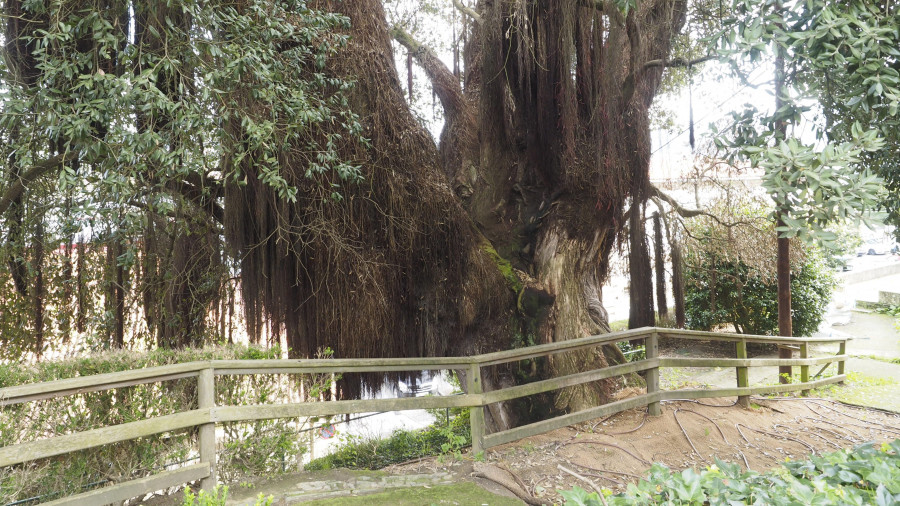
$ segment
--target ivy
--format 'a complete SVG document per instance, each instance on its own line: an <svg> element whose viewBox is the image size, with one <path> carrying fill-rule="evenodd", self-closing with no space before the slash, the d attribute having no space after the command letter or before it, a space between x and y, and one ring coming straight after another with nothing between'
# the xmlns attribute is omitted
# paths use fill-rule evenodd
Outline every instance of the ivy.
<svg viewBox="0 0 900 506"><path fill-rule="evenodd" d="M900 440L882 444L865 443L852 449L812 457L807 461L785 462L782 466L764 473L743 470L738 464L723 462L717 459L714 464L699 472L690 468L677 473L661 464L654 464L648 472L648 477L635 484L629 484L626 492L614 495L607 490L603 502L596 492L589 493L578 487L560 493L565 500L565 506L584 506L648 504L670 505L693 504L725 505L742 504L763 504L779 506L846 505L873 505L886 506L900 502Z"/></svg>

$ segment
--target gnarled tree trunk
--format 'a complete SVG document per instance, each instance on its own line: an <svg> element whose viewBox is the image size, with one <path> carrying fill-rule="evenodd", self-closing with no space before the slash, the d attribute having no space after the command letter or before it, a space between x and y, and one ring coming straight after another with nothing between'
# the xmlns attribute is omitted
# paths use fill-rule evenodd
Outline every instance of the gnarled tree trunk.
<svg viewBox="0 0 900 506"><path fill-rule="evenodd" d="M351 103L363 120L372 148L348 146L346 152L366 169L366 183L342 186L343 202L322 200L317 186L300 177L304 168L286 161L286 176L311 196L291 205L278 200L270 189L256 182L229 189L226 198L226 235L242 257L243 286L250 324L260 329L264 321L285 332L294 356L308 356L327 344L340 356L404 356L473 353L509 346L513 334L527 335L526 341L553 342L609 331L600 296L611 250L624 227L623 204L630 198L638 208L645 199L649 158L648 110L664 67L646 63L667 58L672 37L683 22L685 1L647 0L624 16L609 3L576 0L532 1L484 0L479 2L464 52L465 86L432 53L399 28L390 31L425 70L444 109L446 122L437 147L408 111L394 62L384 13L378 0L320 1L313 6L346 14L351 19L350 41L328 68L333 75L354 78ZM549 364L554 373L563 373L625 360L616 349L556 356ZM578 409L607 399L612 383L569 389L557 398L559 408Z"/></svg>

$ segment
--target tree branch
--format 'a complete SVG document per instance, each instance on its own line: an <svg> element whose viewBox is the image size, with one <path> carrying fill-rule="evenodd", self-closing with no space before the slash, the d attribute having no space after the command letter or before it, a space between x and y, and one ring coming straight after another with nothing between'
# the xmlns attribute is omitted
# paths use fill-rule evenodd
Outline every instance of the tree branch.
<svg viewBox="0 0 900 506"><path fill-rule="evenodd" d="M77 152L69 152L69 153L57 155L30 167L15 181L11 181L0 197L0 214L4 214L16 199L22 195L28 185L43 176L59 168L76 157Z"/></svg>
<svg viewBox="0 0 900 506"><path fill-rule="evenodd" d="M648 61L644 65L644 69L647 69L655 67L688 67L718 58L714 55L708 55L692 60L687 60L683 58L677 58L670 60L664 60L660 59Z"/></svg>
<svg viewBox="0 0 900 506"><path fill-rule="evenodd" d="M400 27L395 26L391 31L393 38L410 52L423 69L432 83L435 92L440 100L446 116L449 121L453 122L466 107L463 91L456 76L443 63L434 53L431 49L415 40L412 36Z"/></svg>
<svg viewBox="0 0 900 506"><path fill-rule="evenodd" d="M649 198L653 199L659 208L662 209L659 200L664 201L669 204L678 215L684 218L691 218L699 216L704 216L713 220L723 227L730 228L742 225L752 225L753 221L741 220L733 222L724 222L717 216L704 210L696 209L689 209L682 206L672 197L665 193L654 185L649 184Z"/></svg>
<svg viewBox="0 0 900 506"><path fill-rule="evenodd" d="M653 184L649 184L649 196L667 202L675 211L675 212L684 218L689 218L703 215L712 216L712 215L704 211L697 209L687 209L682 206L672 197L661 190Z"/></svg>
<svg viewBox="0 0 900 506"><path fill-rule="evenodd" d="M460 0L451 0L455 8L464 14L470 17L480 25L483 25L483 20L481 16L473 9L462 4Z"/></svg>

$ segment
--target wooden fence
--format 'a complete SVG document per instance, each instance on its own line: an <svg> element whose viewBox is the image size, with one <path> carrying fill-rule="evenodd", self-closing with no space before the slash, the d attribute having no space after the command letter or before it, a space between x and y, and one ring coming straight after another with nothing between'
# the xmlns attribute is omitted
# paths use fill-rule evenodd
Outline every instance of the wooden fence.
<svg viewBox="0 0 900 506"><path fill-rule="evenodd" d="M0 448L0 467L11 466L108 444L193 427L199 427L199 463L57 500L51 504L97 505L111 503L199 480L204 490L214 488L216 481L216 424L282 418L296 418L385 411L445 408L469 408L473 453L502 444L632 408L647 407L650 415L660 415L660 401L737 396L739 405L748 406L749 395L803 390L804 395L812 388L845 380L846 338L792 338L704 332L661 328L644 328L474 356L397 359L256 360L219 360L185 363L17 386L0 389L0 406L196 376L198 383L197 409ZM215 406L215 376L228 375L374 372L439 370L464 370L467 386L463 395L236 406ZM490 434L485 434L484 406L626 374L645 372L646 394ZM640 338L645 342L645 359L491 391L482 388L482 368ZM658 369L667 367L723 367L736 369L736 386L727 388L660 390ZM660 337L683 339L735 342L736 358L661 358L658 352ZM748 367L800 366L800 383L750 387ZM799 359L748 359L747 343L767 343L799 348ZM837 355L810 357L810 344L838 343ZM815 380L832 362L837 364L836 375ZM810 366L822 365L821 370L810 379Z"/></svg>

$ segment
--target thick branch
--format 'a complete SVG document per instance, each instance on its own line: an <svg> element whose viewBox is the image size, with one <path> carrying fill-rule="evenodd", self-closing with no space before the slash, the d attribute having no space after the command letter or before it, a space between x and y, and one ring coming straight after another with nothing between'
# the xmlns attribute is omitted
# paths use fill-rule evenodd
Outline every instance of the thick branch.
<svg viewBox="0 0 900 506"><path fill-rule="evenodd" d="M690 218L702 215L713 216L709 213L698 209L687 209L680 205L674 198L660 190L659 188L652 184L649 184L649 196L652 198L656 198L666 202L675 210L675 212L684 218Z"/></svg>
<svg viewBox="0 0 900 506"><path fill-rule="evenodd" d="M705 216L710 218L722 226L729 228L740 225L751 224L752 222L744 220L740 220L733 222L723 222L720 218L713 214L703 210L697 209L689 209L682 206L672 197L653 185L649 185L649 197L655 201L658 207L662 208L659 201L664 201L670 205L677 214L683 218L691 218L699 216Z"/></svg>
<svg viewBox="0 0 900 506"><path fill-rule="evenodd" d="M453 122L464 109L465 105L464 94L457 78L434 53L431 49L415 40L412 36L400 27L394 27L391 31L393 38L407 49L421 66L432 83L434 90L442 104L447 120Z"/></svg>
<svg viewBox="0 0 900 506"><path fill-rule="evenodd" d="M43 176L59 168L77 156L76 152L69 152L69 153L57 155L28 168L17 180L11 181L0 197L0 214L5 213L16 199L22 195L28 185Z"/></svg>
<svg viewBox="0 0 900 506"><path fill-rule="evenodd" d="M644 69L647 69L655 67L688 67L718 58L714 55L708 55L706 56L691 60L687 60L683 58L677 58L670 60L657 59L649 61L644 64Z"/></svg>
<svg viewBox="0 0 900 506"><path fill-rule="evenodd" d="M460 0L452 0L454 7L464 14L470 17L480 25L483 25L483 20L481 16L473 9L462 4Z"/></svg>

